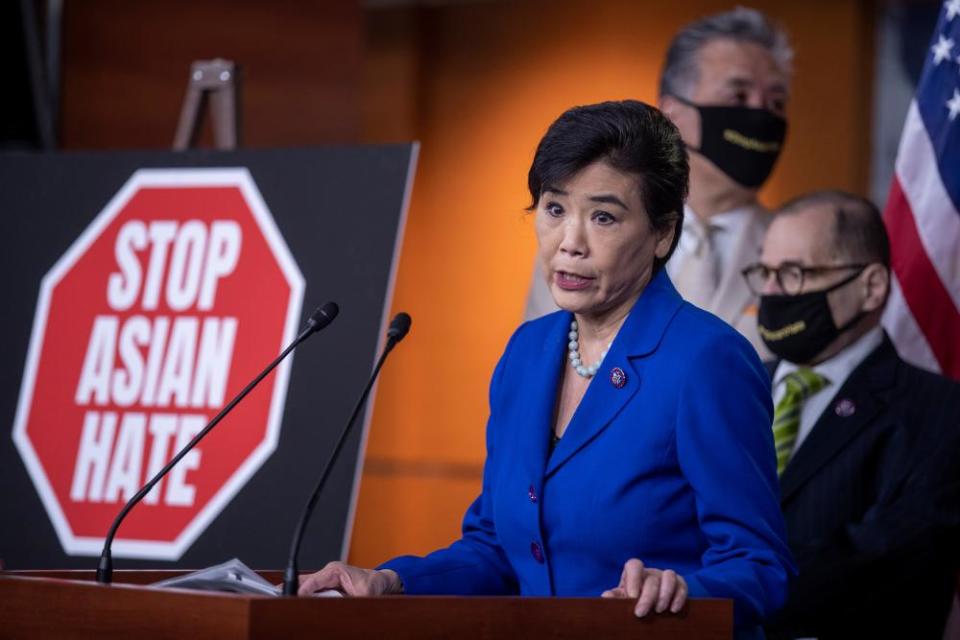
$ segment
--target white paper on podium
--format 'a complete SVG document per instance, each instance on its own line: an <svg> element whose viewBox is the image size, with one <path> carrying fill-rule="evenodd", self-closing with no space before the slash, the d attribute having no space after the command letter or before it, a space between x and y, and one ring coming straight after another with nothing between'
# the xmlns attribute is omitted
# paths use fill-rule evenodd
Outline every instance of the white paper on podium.
<svg viewBox="0 0 960 640"><path fill-rule="evenodd" d="M281 588L270 583L238 559L234 558L226 562L194 572L154 583L150 586L160 588L174 588L207 591L219 591L276 597L281 596ZM324 590L311 594L315 597L343 597L342 593L335 590Z"/></svg>

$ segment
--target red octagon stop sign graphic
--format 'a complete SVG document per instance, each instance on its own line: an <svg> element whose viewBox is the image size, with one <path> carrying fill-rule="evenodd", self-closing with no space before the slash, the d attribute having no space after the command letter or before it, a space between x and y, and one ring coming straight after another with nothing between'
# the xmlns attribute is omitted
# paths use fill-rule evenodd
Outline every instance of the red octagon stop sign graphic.
<svg viewBox="0 0 960 640"><path fill-rule="evenodd" d="M66 553L95 556L118 509L239 390L295 336L303 295L303 278L247 169L138 170L43 278L22 384L13 437ZM151 492L121 526L113 547L116 556L177 560L272 453L277 445L291 359L287 359Z"/></svg>

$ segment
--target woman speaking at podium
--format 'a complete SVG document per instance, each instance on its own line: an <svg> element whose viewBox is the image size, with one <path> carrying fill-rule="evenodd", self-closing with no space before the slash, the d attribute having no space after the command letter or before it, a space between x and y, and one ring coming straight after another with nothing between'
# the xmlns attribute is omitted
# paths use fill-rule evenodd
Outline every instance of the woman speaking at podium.
<svg viewBox="0 0 960 640"><path fill-rule="evenodd" d="M658 110L634 100L571 108L552 124L538 146L528 177L542 268L560 311L522 325L511 338L492 376L482 492L465 514L461 539L424 557L400 556L371 571L336 562L301 580L301 594L334 587L352 596L394 593L595 596L636 598L635 614L680 610L687 597L732 598L737 628L744 632L782 604L793 568L779 508L769 378L750 343L721 320L681 299L663 268L678 242L688 181L688 160L677 129Z"/></svg>

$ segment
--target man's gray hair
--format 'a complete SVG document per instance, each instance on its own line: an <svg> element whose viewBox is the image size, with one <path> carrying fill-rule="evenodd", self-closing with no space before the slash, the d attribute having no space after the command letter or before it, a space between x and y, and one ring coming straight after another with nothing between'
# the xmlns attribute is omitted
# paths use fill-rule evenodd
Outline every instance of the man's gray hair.
<svg viewBox="0 0 960 640"><path fill-rule="evenodd" d="M687 25L676 34L668 48L660 82L660 96L668 94L689 98L694 86L699 79L698 54L702 47L713 40L724 39L758 44L768 50L782 71L789 75L792 70L793 51L785 32L761 11L743 7L738 7L731 11L707 16Z"/></svg>

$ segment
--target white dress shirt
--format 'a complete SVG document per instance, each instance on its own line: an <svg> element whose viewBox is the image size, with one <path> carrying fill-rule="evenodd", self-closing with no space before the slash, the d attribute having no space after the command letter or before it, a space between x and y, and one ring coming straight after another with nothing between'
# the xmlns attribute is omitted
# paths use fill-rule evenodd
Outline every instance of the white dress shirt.
<svg viewBox="0 0 960 640"><path fill-rule="evenodd" d="M698 253L698 245L703 234L694 227L698 226L702 227L709 226L710 230L709 235L712 253L716 262L717 282L721 282L729 269L741 266L730 264L734 261L731 254L736 249L736 242L753 213L755 206L744 207L713 215L703 222L693 210L685 206L682 230L677 247L666 268L671 280L676 281L686 262Z"/></svg>
<svg viewBox="0 0 960 640"><path fill-rule="evenodd" d="M823 412L828 409L837 393L851 373L861 364L863 360L883 342L883 331L879 326L870 330L856 341L829 359L814 366L812 370L829 381L824 387L806 399L801 408L799 430L791 457L798 451L803 442L807 438ZM783 360L778 365L774 375L773 394L774 407L782 399L786 391L785 377L799 368L796 364Z"/></svg>

